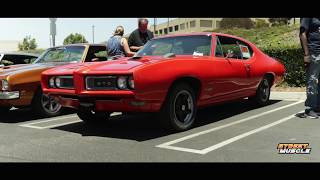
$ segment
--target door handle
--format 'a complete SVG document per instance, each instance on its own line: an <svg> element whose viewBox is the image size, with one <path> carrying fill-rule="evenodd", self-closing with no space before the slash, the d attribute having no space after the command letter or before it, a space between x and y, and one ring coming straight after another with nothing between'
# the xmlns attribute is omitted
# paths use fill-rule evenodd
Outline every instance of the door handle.
<svg viewBox="0 0 320 180"><path fill-rule="evenodd" d="M245 64L246 71L250 71L251 67L249 64Z"/></svg>
<svg viewBox="0 0 320 180"><path fill-rule="evenodd" d="M250 77L251 66L249 64L245 64L246 74L247 72L247 77Z"/></svg>

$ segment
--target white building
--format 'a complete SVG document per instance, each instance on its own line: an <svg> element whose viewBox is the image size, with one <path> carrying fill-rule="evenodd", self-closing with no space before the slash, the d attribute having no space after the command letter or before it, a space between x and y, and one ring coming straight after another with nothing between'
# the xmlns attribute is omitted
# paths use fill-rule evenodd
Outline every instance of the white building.
<svg viewBox="0 0 320 180"><path fill-rule="evenodd" d="M16 51L20 50L18 48L19 41L13 40L0 40L0 51Z"/></svg>

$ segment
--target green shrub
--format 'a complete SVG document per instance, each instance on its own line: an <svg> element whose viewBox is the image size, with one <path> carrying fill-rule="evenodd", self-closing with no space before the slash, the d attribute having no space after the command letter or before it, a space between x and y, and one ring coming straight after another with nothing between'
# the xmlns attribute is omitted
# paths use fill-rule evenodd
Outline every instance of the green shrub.
<svg viewBox="0 0 320 180"><path fill-rule="evenodd" d="M289 21L291 18L269 18L270 23L272 23L272 26L278 26L287 25Z"/></svg>
<svg viewBox="0 0 320 180"><path fill-rule="evenodd" d="M269 24L266 20L262 19L257 19L255 23L255 26L256 28L269 27Z"/></svg>
<svg viewBox="0 0 320 180"><path fill-rule="evenodd" d="M297 46L278 46L273 47L269 46L270 47L265 47L260 49L270 56L279 59L285 66L287 75L284 81L288 86L295 87L301 87L305 86L306 81L305 80L305 69L303 61L303 52L301 47Z"/></svg>
<svg viewBox="0 0 320 180"><path fill-rule="evenodd" d="M220 23L220 28L233 28L237 27L238 28L242 28L249 29L254 27L254 22L249 18L222 18L222 19Z"/></svg>
<svg viewBox="0 0 320 180"><path fill-rule="evenodd" d="M19 52L30 53L40 55L46 50L44 49L34 49L36 50L31 50L21 51Z"/></svg>

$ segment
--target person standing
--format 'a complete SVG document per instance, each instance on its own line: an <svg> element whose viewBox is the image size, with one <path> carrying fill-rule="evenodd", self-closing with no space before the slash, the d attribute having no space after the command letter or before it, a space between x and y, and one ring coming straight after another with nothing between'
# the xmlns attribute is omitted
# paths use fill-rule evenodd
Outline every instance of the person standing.
<svg viewBox="0 0 320 180"><path fill-rule="evenodd" d="M128 56L132 57L135 53L131 51L130 50L127 40L123 36L124 32L124 28L121 26L117 26L116 30L114 31L113 35L107 42L107 49L108 57L110 58Z"/></svg>
<svg viewBox="0 0 320 180"><path fill-rule="evenodd" d="M148 19L144 18L140 18L138 21L138 29L134 30L130 35L128 39L128 43L131 51L136 52L142 48L148 41L154 37L153 33L149 30L148 29Z"/></svg>
<svg viewBox="0 0 320 180"><path fill-rule="evenodd" d="M304 52L304 61L306 69L306 90L307 98L305 102L305 114L304 112L305 117L315 118L319 117L316 111L319 107L320 102L319 86L320 64L320 18L301 18L300 27L300 32L299 36L300 38L300 42Z"/></svg>

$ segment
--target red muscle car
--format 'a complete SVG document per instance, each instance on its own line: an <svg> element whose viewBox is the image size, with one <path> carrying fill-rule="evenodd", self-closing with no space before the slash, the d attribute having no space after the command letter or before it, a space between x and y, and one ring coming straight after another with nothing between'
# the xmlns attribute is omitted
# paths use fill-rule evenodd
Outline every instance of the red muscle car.
<svg viewBox="0 0 320 180"><path fill-rule="evenodd" d="M105 62L76 64L64 66L48 70L42 73L42 84L43 92L53 97L63 106L75 108L80 119L86 122L95 122L107 119L112 112L160 112L158 117L170 128L179 131L190 129L195 121L197 109L202 107L248 97L259 105L266 105L269 99L271 86L283 80L285 69L283 64L265 54L253 44L241 38L230 35L217 33L192 33L190 34L170 35L155 38L151 40L133 57L127 57Z"/></svg>

